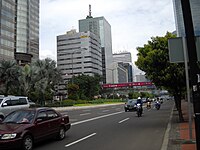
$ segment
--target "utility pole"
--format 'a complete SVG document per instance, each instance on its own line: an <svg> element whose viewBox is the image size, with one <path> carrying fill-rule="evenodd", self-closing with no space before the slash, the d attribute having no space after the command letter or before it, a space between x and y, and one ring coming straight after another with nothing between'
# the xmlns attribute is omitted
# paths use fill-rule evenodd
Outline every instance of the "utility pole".
<svg viewBox="0 0 200 150"><path fill-rule="evenodd" d="M197 150L200 150L200 89L199 72L200 74L199 68L197 62L197 56L195 40L194 29L193 25L191 9L190 4L190 0L181 0L182 9L185 28L186 39L188 51L189 67L189 75L190 87L192 91L193 103L194 110L195 116L195 124L196 138L196 142Z"/></svg>

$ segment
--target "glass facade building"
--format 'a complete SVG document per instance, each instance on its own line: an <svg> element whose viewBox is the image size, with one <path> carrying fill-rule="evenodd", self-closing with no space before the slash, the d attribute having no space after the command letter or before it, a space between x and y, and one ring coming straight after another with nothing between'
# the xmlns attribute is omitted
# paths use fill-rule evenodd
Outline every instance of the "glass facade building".
<svg viewBox="0 0 200 150"><path fill-rule="evenodd" d="M32 60L36 60L39 59L39 0L0 0L1 13L0 16L1 20L0 29L0 37L1 43L0 56L0 60L3 59L8 59L12 60L15 59L21 64L29 62Z"/></svg>
<svg viewBox="0 0 200 150"><path fill-rule="evenodd" d="M184 37L185 35L185 30L183 16L181 2L181 0L173 0L174 10L175 20L176 24L177 36L180 37ZM191 11L192 15L194 30L195 36L200 36L200 10L199 12L200 8L200 1L198 0L190 0Z"/></svg>
<svg viewBox="0 0 200 150"><path fill-rule="evenodd" d="M0 60L5 59L13 59L14 57L15 39L15 0L0 0L0 36Z"/></svg>
<svg viewBox="0 0 200 150"><path fill-rule="evenodd" d="M112 40L111 31L111 27L107 20L103 17L98 17L94 18L92 17L88 17L85 19L79 20L79 32L84 32L89 31L95 34L100 37L101 44L102 58L103 82L106 83L111 83L112 81L112 74L111 72L107 70L108 67L109 69L113 62L112 49Z"/></svg>

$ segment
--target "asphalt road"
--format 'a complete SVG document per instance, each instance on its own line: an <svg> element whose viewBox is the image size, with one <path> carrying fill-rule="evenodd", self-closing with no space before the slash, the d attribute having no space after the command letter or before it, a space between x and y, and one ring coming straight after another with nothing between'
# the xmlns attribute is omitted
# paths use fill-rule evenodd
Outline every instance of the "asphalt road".
<svg viewBox="0 0 200 150"><path fill-rule="evenodd" d="M65 140L60 141L50 140L40 143L33 149L38 150L101 150L160 150L161 148L164 136L170 116L173 104L173 101L165 101L161 106L161 110L152 109L148 110L144 108L144 115L138 119L135 112L124 112L123 105L101 107L97 108L90 108L78 110L71 110L61 112L64 114L68 114L70 118L72 125L71 129L67 132Z"/></svg>

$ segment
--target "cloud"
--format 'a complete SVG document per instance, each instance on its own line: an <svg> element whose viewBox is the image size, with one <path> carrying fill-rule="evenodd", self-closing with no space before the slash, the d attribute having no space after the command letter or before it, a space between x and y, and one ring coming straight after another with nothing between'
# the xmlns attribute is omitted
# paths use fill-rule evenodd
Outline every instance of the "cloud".
<svg viewBox="0 0 200 150"><path fill-rule="evenodd" d="M172 0L167 0L163 1L159 0L98 0L44 0L41 1L40 16L40 54L40 58L50 57L56 60L56 36L63 34L68 30L73 28L78 29L78 20L83 19L88 15L89 4L93 5L92 6L92 16L97 17L104 16L111 26L112 30L112 38L113 52L125 51L125 50L132 53L133 62L137 60L137 53L136 49L138 46L142 46L153 36L164 36L167 31L171 32L175 30L175 24L173 12Z"/></svg>

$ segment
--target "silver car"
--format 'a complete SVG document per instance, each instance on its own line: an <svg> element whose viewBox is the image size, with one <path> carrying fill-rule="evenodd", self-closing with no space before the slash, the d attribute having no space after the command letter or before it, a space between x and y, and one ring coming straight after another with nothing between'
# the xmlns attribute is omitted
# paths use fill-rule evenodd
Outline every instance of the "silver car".
<svg viewBox="0 0 200 150"><path fill-rule="evenodd" d="M2 119L7 115L12 112L19 109L25 108L29 108L30 106L29 101L28 103L28 98L23 96L9 96L5 97L0 97L0 119Z"/></svg>

